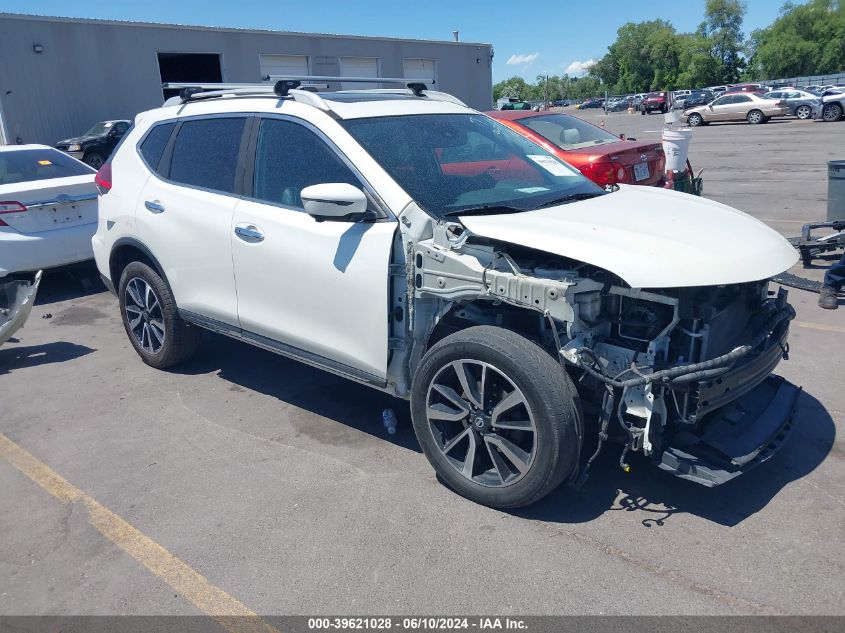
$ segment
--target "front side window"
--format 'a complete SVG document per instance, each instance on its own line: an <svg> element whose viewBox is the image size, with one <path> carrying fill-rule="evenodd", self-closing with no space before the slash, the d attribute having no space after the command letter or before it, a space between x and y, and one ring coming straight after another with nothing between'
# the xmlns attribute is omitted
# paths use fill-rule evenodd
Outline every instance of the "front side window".
<svg viewBox="0 0 845 633"><path fill-rule="evenodd" d="M342 125L422 208L437 218L468 213L502 213L526 211L559 202L574 200L584 196L603 195L603 190L584 177L580 173L539 146L502 124L480 114L431 114L425 115L391 116L344 120Z"/></svg>
<svg viewBox="0 0 845 633"><path fill-rule="evenodd" d="M234 193L238 158L246 120L243 116L238 118L216 118L185 121L179 130L174 144L169 175L170 180L180 183L227 193Z"/></svg>
<svg viewBox="0 0 845 633"><path fill-rule="evenodd" d="M86 175L92 175L96 172L86 165L54 149L46 148L44 149L18 150L0 152L0 185Z"/></svg>
<svg viewBox="0 0 845 633"><path fill-rule="evenodd" d="M604 130L572 116L561 114L553 114L519 119L518 123L528 128L555 145L565 150L572 150L619 142L619 138Z"/></svg>
<svg viewBox="0 0 845 633"><path fill-rule="evenodd" d="M260 124L256 149L253 185L253 197L260 200L302 209L301 190L311 185L329 183L345 183L361 188L361 183L346 164L318 135L302 125L291 121L276 119L263 119Z"/></svg>

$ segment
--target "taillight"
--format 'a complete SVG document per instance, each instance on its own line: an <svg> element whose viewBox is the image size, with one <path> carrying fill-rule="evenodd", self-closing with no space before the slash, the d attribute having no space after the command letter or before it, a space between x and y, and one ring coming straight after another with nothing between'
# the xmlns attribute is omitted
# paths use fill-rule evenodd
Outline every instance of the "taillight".
<svg viewBox="0 0 845 633"><path fill-rule="evenodd" d="M106 194L112 187L112 170L111 163L107 163L103 164L97 173L94 180L101 194Z"/></svg>
<svg viewBox="0 0 845 633"><path fill-rule="evenodd" d="M19 202L15 201L0 201L0 214L5 214L26 212L27 208ZM0 218L0 226L7 226L9 225Z"/></svg>
<svg viewBox="0 0 845 633"><path fill-rule="evenodd" d="M610 185L619 182L626 182L627 174L623 166L613 163L598 162L594 163L589 163L581 168L581 172L592 181L601 186Z"/></svg>

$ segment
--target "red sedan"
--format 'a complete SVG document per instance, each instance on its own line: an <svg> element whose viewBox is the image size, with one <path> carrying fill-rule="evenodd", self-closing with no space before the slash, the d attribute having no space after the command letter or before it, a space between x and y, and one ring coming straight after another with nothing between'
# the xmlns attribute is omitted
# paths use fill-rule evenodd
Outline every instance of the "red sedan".
<svg viewBox="0 0 845 633"><path fill-rule="evenodd" d="M601 186L620 183L656 186L664 186L665 157L661 143L624 140L598 127L570 115L548 112L494 111L487 114L543 147L558 157L579 170L588 178Z"/></svg>

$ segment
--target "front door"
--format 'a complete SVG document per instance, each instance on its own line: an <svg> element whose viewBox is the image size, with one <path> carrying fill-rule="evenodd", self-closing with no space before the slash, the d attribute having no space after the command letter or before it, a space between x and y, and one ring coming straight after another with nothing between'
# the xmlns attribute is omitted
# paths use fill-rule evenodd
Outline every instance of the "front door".
<svg viewBox="0 0 845 633"><path fill-rule="evenodd" d="M287 118L262 118L255 142L253 170L248 169L245 190L250 196L237 204L230 232L238 301L238 318L246 336L255 335L306 353L319 362L329 361L381 379L386 376L388 344L389 270L391 249L397 225L396 220L357 222L317 221L305 213L300 196L302 189L313 184L342 182L363 188L361 180L321 135L303 123Z"/></svg>

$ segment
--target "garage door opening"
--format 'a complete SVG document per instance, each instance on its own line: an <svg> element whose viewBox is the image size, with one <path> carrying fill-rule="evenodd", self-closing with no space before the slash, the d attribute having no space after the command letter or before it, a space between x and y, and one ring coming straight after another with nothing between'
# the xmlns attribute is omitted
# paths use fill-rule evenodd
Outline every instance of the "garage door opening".
<svg viewBox="0 0 845 633"><path fill-rule="evenodd" d="M171 82L194 83L222 83L222 73L220 55L215 53L158 53L158 61L162 83ZM178 95L179 90L163 90L163 95L165 99Z"/></svg>

